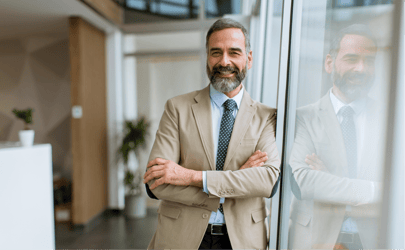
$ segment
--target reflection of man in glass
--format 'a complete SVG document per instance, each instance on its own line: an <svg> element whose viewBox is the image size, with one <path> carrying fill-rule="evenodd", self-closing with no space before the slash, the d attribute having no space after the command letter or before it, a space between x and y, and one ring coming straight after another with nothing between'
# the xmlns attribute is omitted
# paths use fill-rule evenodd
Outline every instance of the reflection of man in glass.
<svg viewBox="0 0 405 250"><path fill-rule="evenodd" d="M294 197L292 203L291 220L289 236L289 248L343 248L354 249L375 247L378 210L377 202L381 193L380 174L381 166L379 157L382 152L377 148L381 146L381 128L377 124L383 120L379 117L381 107L368 97L368 93L373 84L375 68L374 64L377 48L376 43L370 31L364 25L352 25L340 31L332 42L330 51L325 60L325 71L331 75L333 87L325 96L315 103L301 108L297 110L296 132L295 140L290 158L290 163L294 177L292 186Z"/></svg>

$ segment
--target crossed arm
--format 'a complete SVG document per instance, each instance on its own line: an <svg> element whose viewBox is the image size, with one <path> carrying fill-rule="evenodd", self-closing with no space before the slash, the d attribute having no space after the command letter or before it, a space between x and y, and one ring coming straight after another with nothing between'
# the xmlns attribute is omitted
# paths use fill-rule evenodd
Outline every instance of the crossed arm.
<svg viewBox="0 0 405 250"><path fill-rule="evenodd" d="M319 156L315 154L316 150L303 118L297 115L297 120L295 141L293 147L290 157L290 165L292 168L293 174L300 190L301 199L306 200L315 200L327 203L349 205L355 206L373 203L377 202L379 194L376 194L378 187L371 181L359 179L351 179L333 174L328 169L334 169L323 162L322 157L327 157L324 155ZM334 167L343 167L341 164Z"/></svg>
<svg viewBox="0 0 405 250"><path fill-rule="evenodd" d="M181 148L180 141L179 112L173 103L173 100L169 100L166 104L165 108L151 153L150 161L147 166L148 168L144 176L144 183L148 184L153 193L158 199L176 202L190 206L202 207L212 211L216 211L219 205L219 197L230 197L225 195L207 195L203 190L202 175L202 171L193 170L179 165ZM276 117L274 113L267 120L259 140L256 146L257 151L236 171L207 171L207 184L210 194L213 186L222 186L227 184L226 188L230 189L233 188L240 197L269 197L276 182L279 174L279 166L280 162L275 144L275 129ZM262 192L257 192L257 188L253 186L259 186ZM199 169L207 169L207 166L203 166ZM243 187L240 192L238 192L238 187ZM214 194L219 190L214 190Z"/></svg>
<svg viewBox="0 0 405 250"><path fill-rule="evenodd" d="M149 162L147 166L148 169L144 176L144 183L147 183L152 180L156 179L154 183L150 187L151 191L162 184L169 184L177 186L193 186L201 188L203 187L202 175L202 171L198 171L185 168L181 166L170 160L166 160L161 158L156 158ZM264 162L268 160L267 153L258 150L252 154L252 155L246 162L239 170L250 168L258 167L262 166Z"/></svg>

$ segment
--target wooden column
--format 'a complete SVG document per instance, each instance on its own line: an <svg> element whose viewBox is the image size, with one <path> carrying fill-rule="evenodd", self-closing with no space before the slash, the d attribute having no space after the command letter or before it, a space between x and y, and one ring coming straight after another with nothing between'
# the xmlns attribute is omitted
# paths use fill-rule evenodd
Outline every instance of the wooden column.
<svg viewBox="0 0 405 250"><path fill-rule="evenodd" d="M107 206L107 179L107 147L106 142L107 138L106 93L106 67L105 44L105 34L77 16L69 18L69 38L71 73L71 100L72 106L80 107L83 115L79 118L72 117L72 137L73 171L72 185L73 191L72 203L73 211L73 224L85 224L93 218L104 211Z"/></svg>

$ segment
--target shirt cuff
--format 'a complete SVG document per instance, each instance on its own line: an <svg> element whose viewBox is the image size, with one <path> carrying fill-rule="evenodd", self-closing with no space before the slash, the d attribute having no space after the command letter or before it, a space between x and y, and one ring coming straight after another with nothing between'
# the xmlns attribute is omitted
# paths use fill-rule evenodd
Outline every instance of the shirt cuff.
<svg viewBox="0 0 405 250"><path fill-rule="evenodd" d="M203 192L206 192L204 193L209 194L207 186L207 172L205 171L201 172L203 173L203 177L202 175L203 181Z"/></svg>
<svg viewBox="0 0 405 250"><path fill-rule="evenodd" d="M372 182L373 187L372 194L372 203L376 203L381 201L382 199L382 194L383 188L382 183L376 182Z"/></svg>

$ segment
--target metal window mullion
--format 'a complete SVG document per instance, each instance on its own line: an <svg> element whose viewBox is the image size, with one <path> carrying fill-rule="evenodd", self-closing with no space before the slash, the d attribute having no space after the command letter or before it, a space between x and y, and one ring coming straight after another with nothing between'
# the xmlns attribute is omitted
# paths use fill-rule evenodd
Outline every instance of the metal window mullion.
<svg viewBox="0 0 405 250"><path fill-rule="evenodd" d="M404 117L404 88L403 84L404 54L405 41L403 26L405 9L403 0L394 1L394 9L392 27L392 35L391 72L390 91L388 101L388 114L386 123L387 125L385 143L384 181L382 214L380 222L380 243L379 248L399 248L403 249L405 245L404 238L404 185L403 181L404 175L404 161L403 154L404 139L403 135Z"/></svg>
<svg viewBox="0 0 405 250"><path fill-rule="evenodd" d="M278 240L277 249L288 249L288 235L291 197L292 195L290 181L291 175L288 163L289 153L289 146L294 142L295 124L295 117L297 104L298 84L298 73L299 69L302 21L303 0L294 1L291 7L290 28L290 34L294 34L294 38L290 35L289 43L288 68L285 77L286 86L284 98L284 119L283 140L282 144L283 150L282 161L283 165L282 174L282 178L280 182L280 196L278 230ZM282 99L278 101L281 103Z"/></svg>
<svg viewBox="0 0 405 250"><path fill-rule="evenodd" d="M281 154L280 157L283 158L284 150L283 151L284 134L285 116L287 91L289 68L289 58L291 41L292 9L292 4L293 0L285 0L283 4L282 23L280 49L280 57L278 83L277 112L276 139L277 148ZM272 199L270 229L270 236L269 249L279 249L279 244L278 240L279 230L280 202L282 186L280 181L278 190ZM281 179L283 172L281 168Z"/></svg>
<svg viewBox="0 0 405 250"><path fill-rule="evenodd" d="M260 93L258 95L258 99L262 102L264 102L264 84L268 84L271 82L269 78L270 78L266 70L269 66L270 65L269 61L271 60L270 57L272 48L271 37L276 34L272 33L273 20L273 16L274 0L269 0L268 4L267 5L266 24L265 35L264 48L263 55L264 53L263 63L262 80L260 89Z"/></svg>
<svg viewBox="0 0 405 250"><path fill-rule="evenodd" d="M267 1L260 1L260 13L259 17L252 17L253 22L251 25L251 29L255 29L255 33L254 40L256 46L253 51L254 54L253 58L254 64L252 75L250 92L252 96L252 98L256 100L260 100L261 96L263 76L264 56L266 37L266 25L268 25L266 22L268 16L267 9Z"/></svg>

